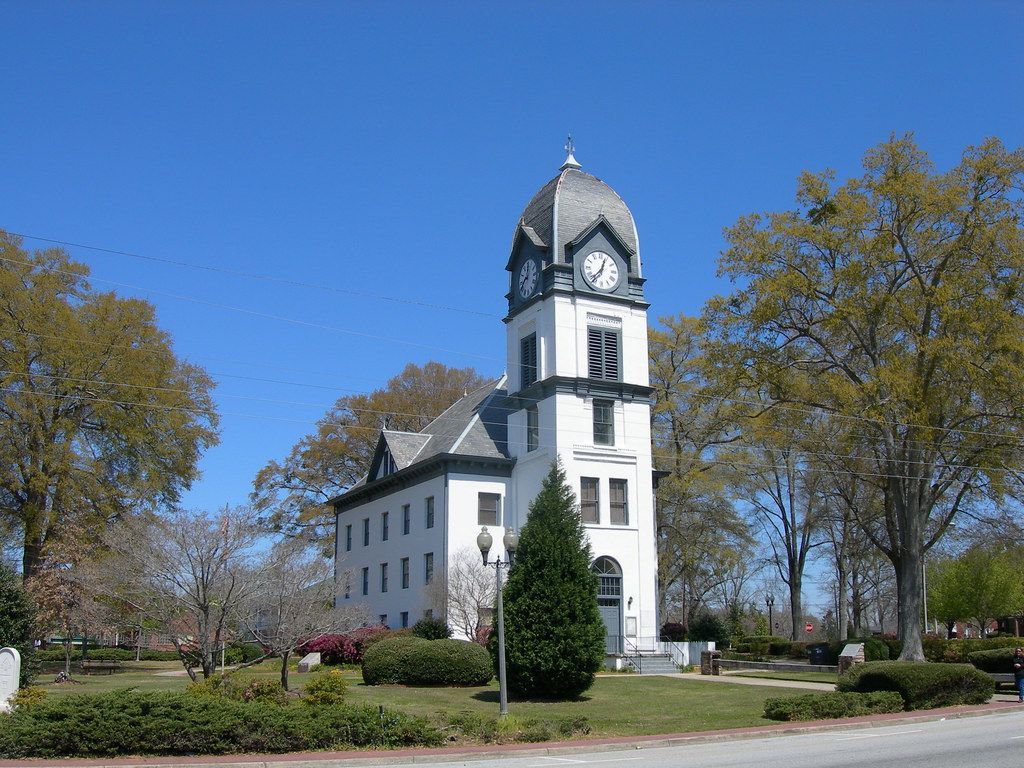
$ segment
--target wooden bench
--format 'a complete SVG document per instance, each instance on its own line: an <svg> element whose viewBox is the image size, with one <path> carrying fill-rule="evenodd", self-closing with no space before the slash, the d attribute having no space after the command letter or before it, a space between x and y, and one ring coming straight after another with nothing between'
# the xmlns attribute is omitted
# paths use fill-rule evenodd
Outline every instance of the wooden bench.
<svg viewBox="0 0 1024 768"><path fill-rule="evenodd" d="M83 673L90 674L94 672L104 672L111 674L122 669L121 662L112 660L94 660L86 659L81 662L81 668Z"/></svg>

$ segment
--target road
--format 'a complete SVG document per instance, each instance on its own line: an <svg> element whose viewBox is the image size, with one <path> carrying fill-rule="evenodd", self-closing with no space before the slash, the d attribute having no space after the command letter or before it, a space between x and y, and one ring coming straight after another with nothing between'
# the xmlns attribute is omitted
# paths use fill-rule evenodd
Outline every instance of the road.
<svg viewBox="0 0 1024 768"><path fill-rule="evenodd" d="M485 760L504 768L862 768L866 765L895 766L902 768L962 768L966 766L1024 766L1024 711L1017 711L966 718L811 733L737 739L619 752L599 751L550 756L529 755ZM482 761L470 761L430 763L435 768L472 768ZM408 765L422 768L423 762Z"/></svg>
<svg viewBox="0 0 1024 768"><path fill-rule="evenodd" d="M480 768L487 765L496 768L862 768L866 765L905 768L962 768L966 766L1024 766L1024 709L1015 708L998 713L932 721L892 723L874 726L839 727L811 733L734 737L723 735L716 739L670 746L595 745L591 750L585 745L553 755L519 751L495 752L469 757L450 758L424 752L413 757L392 755L343 759L326 759L316 754L257 758L233 757L128 759L83 761L0 761L2 766L46 765L68 767L88 765L92 767L159 766L163 768L317 768L353 768L376 765L391 768Z"/></svg>

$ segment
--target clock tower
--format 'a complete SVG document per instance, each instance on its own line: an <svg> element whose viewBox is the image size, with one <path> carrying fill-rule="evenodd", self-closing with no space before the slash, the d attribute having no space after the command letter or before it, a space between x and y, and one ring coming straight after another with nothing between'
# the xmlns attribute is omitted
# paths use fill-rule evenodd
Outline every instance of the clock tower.
<svg viewBox="0 0 1024 768"><path fill-rule="evenodd" d="M516 226L506 267L510 275L507 327L508 451L515 460L509 491L509 510L514 509L520 526L554 458L560 458L577 495L600 581L599 602L606 626L609 654L627 654L655 642L658 633L655 532L653 498L647 334L647 312L637 232L631 212L621 198L603 181L582 170L569 143L567 158L556 175L529 201Z"/></svg>

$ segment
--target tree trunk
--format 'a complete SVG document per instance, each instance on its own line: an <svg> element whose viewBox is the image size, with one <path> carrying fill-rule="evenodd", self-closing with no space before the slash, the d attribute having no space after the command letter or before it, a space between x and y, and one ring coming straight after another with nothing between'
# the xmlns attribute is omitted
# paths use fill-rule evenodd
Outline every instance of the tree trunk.
<svg viewBox="0 0 1024 768"><path fill-rule="evenodd" d="M66 678L70 680L71 672L72 638L70 632L66 632L66 636L64 642L65 657L64 664L64 673Z"/></svg>
<svg viewBox="0 0 1024 768"><path fill-rule="evenodd" d="M897 591L899 596L897 612L897 631L902 644L902 650L898 660L905 661L924 661L920 613L921 607L921 548L919 540L916 547L908 543L896 568Z"/></svg>
<svg viewBox="0 0 1024 768"><path fill-rule="evenodd" d="M35 499L33 493L25 505L22 568L22 575L23 581L27 581L38 574L42 566L42 556L44 540L42 520L41 500Z"/></svg>
<svg viewBox="0 0 1024 768"><path fill-rule="evenodd" d="M791 632L791 638L794 642L800 640L799 631L803 624L802 603L801 593L802 587L802 578L800 574L791 571L789 587L790 607L792 627Z"/></svg>
<svg viewBox="0 0 1024 768"><path fill-rule="evenodd" d="M280 677L282 687L285 691L289 691L289 686L288 675L289 677L288 661L290 656L289 652L285 652L281 655L282 663Z"/></svg>
<svg viewBox="0 0 1024 768"><path fill-rule="evenodd" d="M837 596L837 622L839 639L845 641L849 635L848 604L848 598L846 584L846 578L847 576L845 567L839 565L837 572L838 591Z"/></svg>

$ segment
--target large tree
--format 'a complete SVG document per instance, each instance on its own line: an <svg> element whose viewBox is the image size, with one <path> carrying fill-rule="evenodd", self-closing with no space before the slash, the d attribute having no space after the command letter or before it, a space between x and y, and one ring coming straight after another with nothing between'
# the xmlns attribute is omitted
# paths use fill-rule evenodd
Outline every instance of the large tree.
<svg viewBox="0 0 1024 768"><path fill-rule="evenodd" d="M23 577L29 578L39 570L46 545L72 517L80 530L98 532L108 520L175 502L196 476L201 450L215 443L217 419L210 395L213 383L203 370L176 358L168 335L156 326L154 308L147 302L92 290L87 280L88 269L57 248L29 253L21 248L21 239L0 230L0 514L21 533Z"/></svg>
<svg viewBox="0 0 1024 768"><path fill-rule="evenodd" d="M655 466L669 475L659 483L656 500L659 606L662 617L677 616L684 627L707 606L710 596L723 589L751 558L749 529L726 494L723 474L715 470L719 448L735 439L731 404L712 393L705 377L701 330L698 319L682 315L659 318L660 326L649 330L650 379L654 394L652 413L652 435Z"/></svg>
<svg viewBox="0 0 1024 768"><path fill-rule="evenodd" d="M322 542L331 536L334 517L326 502L348 488L365 474L375 448L379 430L383 427L403 431L419 431L466 393L483 385L487 381L471 368L450 368L438 362L429 362L422 366L410 363L384 387L367 394L347 395L340 398L318 422L316 431L303 437L282 461L272 460L255 476L252 501L267 526L286 535Z"/></svg>
<svg viewBox="0 0 1024 768"><path fill-rule="evenodd" d="M560 464L556 462L544 480L540 492L531 504L504 592L507 676L509 690L516 696L555 699L575 698L590 687L603 662L605 630L597 605L597 576L590 570L591 552L574 493Z"/></svg>
<svg viewBox="0 0 1024 768"><path fill-rule="evenodd" d="M898 622L904 659L921 660L921 558L960 513L984 494L1000 497L1008 472L1022 465L1021 429L1024 424L1024 236L1020 190L1024 176L1024 150L1009 151L995 138L967 149L954 169L939 173L910 136L889 140L865 154L864 175L837 186L832 173L804 173L799 179L796 210L744 217L725 231L728 242L719 269L739 286L731 295L710 301L706 316L713 333L714 355L726 377L744 379L768 407L809 409L828 417L847 431L846 441L833 440L820 451L841 462L854 455L868 467L856 470L882 494L881 513L861 525L894 565L898 592Z"/></svg>

